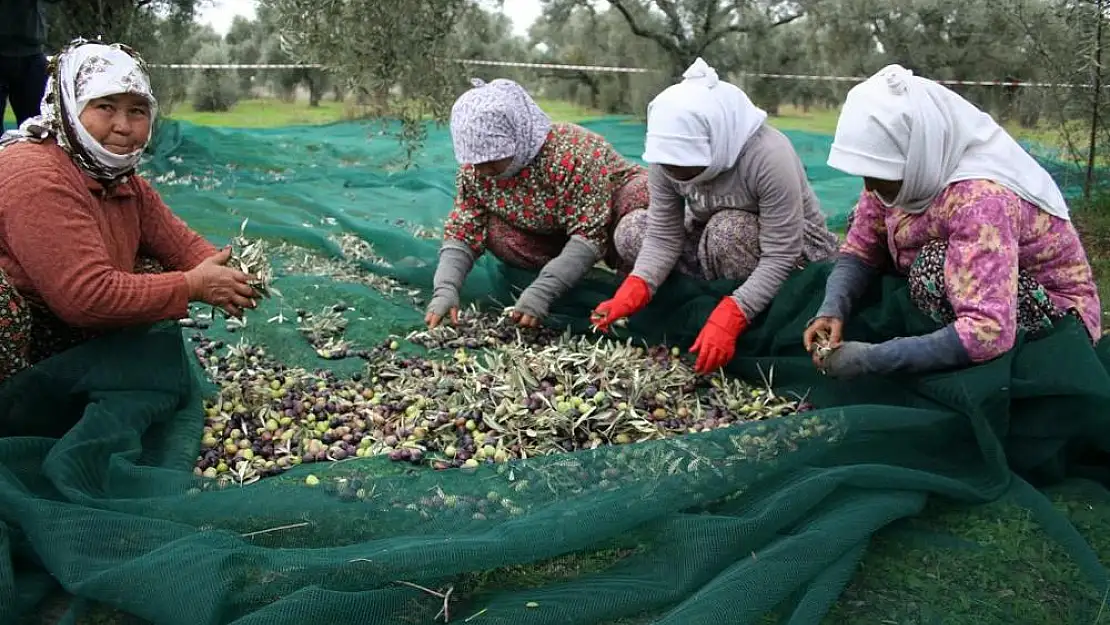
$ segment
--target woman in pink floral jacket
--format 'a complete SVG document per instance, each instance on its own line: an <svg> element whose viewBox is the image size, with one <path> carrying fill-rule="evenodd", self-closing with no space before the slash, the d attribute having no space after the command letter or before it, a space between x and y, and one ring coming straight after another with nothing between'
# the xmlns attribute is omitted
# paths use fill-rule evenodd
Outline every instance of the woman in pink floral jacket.
<svg viewBox="0 0 1110 625"><path fill-rule="evenodd" d="M832 376L847 378L863 374L920 373L987 362L1012 349L1019 330L1036 333L1069 314L1078 318L1094 341L1101 337L1101 307L1093 273L1062 194L1052 178L992 118L947 88L893 64L851 90L842 109L828 162L831 167L863 178L865 189L855 210L840 257L827 282L825 300L803 337L818 366ZM917 306L945 327L925 336L901 337L877 344L842 342L842 324L871 278L886 269L908 276L911 296ZM828 335L833 351L824 357L815 349L819 333Z"/></svg>

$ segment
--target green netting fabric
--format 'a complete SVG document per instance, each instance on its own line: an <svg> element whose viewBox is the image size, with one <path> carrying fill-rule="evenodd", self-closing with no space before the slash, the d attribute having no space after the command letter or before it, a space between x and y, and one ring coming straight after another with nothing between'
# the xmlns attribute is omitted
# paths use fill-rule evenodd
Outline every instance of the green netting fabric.
<svg viewBox="0 0 1110 625"><path fill-rule="evenodd" d="M837 601L870 546L918 554L910 537L891 544L891 529L938 498L968 503L1005 501L1030 513L1046 534L1035 550L1060 549L1053 566L1075 568L1074 582L1054 590L1053 623L1095 622L1107 586L1106 545L1096 533L1080 534L1042 491L1066 479L1087 489L1076 505L1108 496L1110 348L1093 349L1074 321L990 364L955 374L839 383L818 376L799 345L803 326L819 305L828 266L815 266L794 277L742 340L728 373L757 381L770 373L777 392L808 396L816 411L661 441L440 472L377 458L311 464L248 485L218 489L192 473L203 429L202 398L213 393L176 325L121 333L61 354L0 387L0 615L2 624L41 610L40 600L59 585L79 600L74 616L99 603L146 622L165 624L433 623L445 601L400 581L443 591L450 586L449 621L475 624L608 623L817 623ZM169 123L161 127L147 170L175 211L212 240L223 242L249 217L247 235L288 244L275 250L282 298L269 300L233 335L219 322L205 332L217 339L248 339L288 364L352 374L366 366L360 359L322 361L297 331L294 311L345 302L348 339L365 348L419 327L434 265L439 222L450 207L454 164L444 135L434 135L414 170L399 170L397 145L370 123L261 131L216 130ZM729 285L671 281L625 331L629 336L686 347ZM927 331L934 327L910 305L904 282L889 278L873 288L849 325L849 334L867 341ZM920 623L1037 623L995 601L956 606L943 594L910 607ZM483 257L463 292L472 301L507 303L532 276ZM555 307L552 323L582 331L589 310L613 292L616 278L600 269ZM628 155L639 153L643 128L610 119L594 125ZM809 168L827 209L851 183L815 166ZM863 606L844 622L884 622ZM525 565L544 569L542 577L521 574ZM846 209L856 188L843 194Z"/></svg>
<svg viewBox="0 0 1110 625"><path fill-rule="evenodd" d="M637 615L657 623L757 623L776 608L790 623L815 623L836 601L874 533L900 518L916 515L932 494L978 503L1009 495L1031 507L1046 530L1068 548L1090 586L1075 588L1073 612L1092 623L1109 578L1097 555L1035 489L1067 477L1106 480L1110 435L1105 407L1110 399L1109 353L1105 344L1094 350L1073 321L994 362L962 372L907 379L837 383L814 374L796 340L819 301L827 267L817 265L794 279L743 341L731 373L747 376L772 367L779 390L809 392L821 410L667 441L535 459L469 471L400 469L379 458L313 466L321 480L341 475L375 494L355 500L304 484L306 466L244 487L207 491L190 471L202 423L192 360L176 327L129 332L80 347L16 378L0 391L0 412L7 438L0 439L0 516L5 556L0 567L0 623L33 605L54 578L71 592L158 624L432 623L443 601L395 581L455 590L452 623L477 613L479 623L608 623ZM515 589L482 571L579 552L624 550L619 563L536 588ZM919 331L929 325L911 309L903 284L889 279L873 291L848 332L864 340ZM458 501L483 501L509 513L478 518ZM722 290L685 291L694 308L709 307ZM656 321L679 325L693 309L656 309Z"/></svg>
<svg viewBox="0 0 1110 625"><path fill-rule="evenodd" d="M229 232L239 224L212 214L210 201L198 202L195 198L216 195L233 210L247 212L262 225L302 243L320 239L302 231L304 223L320 226L322 220L333 219L345 227L361 221L364 228L403 219L410 227L437 228L450 208L456 166L447 129L431 127L426 144L414 157L415 169L402 172L403 153L389 133L396 128L377 122L347 122L328 125L246 130L208 128L168 119L160 124L147 167L178 202L173 205L187 220L208 232ZM860 180L830 168L826 163L832 136L799 131L786 131L802 161L832 228L843 228L863 186ZM642 163L644 124L621 118L603 118L581 124L605 136L626 158ZM1058 160L1059 153L1037 146L1027 146L1050 172L1069 198L1082 194L1082 173ZM325 181L330 188L319 187Z"/></svg>

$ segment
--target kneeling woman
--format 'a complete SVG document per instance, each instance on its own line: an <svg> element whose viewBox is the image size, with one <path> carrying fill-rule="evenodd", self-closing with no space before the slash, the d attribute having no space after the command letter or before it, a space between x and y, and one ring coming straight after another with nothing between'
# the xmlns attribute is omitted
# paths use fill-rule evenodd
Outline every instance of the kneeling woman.
<svg viewBox="0 0 1110 625"><path fill-rule="evenodd" d="M695 369L705 374L726 364L734 355L736 341L749 322L766 308L789 275L806 264L829 259L835 251L838 238L828 228L801 161L787 137L766 123L767 114L755 106L739 87L719 80L715 71L699 58L684 74L686 80L663 91L649 106L644 160L650 164L650 207L646 212L630 215L616 227L616 246L624 261L635 266L612 299L597 306L592 321L603 331L615 320L637 313L676 267L684 275L706 280L744 280L742 286L721 301L708 320L690 351L699 352Z"/></svg>
<svg viewBox="0 0 1110 625"><path fill-rule="evenodd" d="M203 301L235 315L255 306L256 293L248 284L250 277L225 265L231 250L218 251L175 216L147 182L133 172L150 137L156 106L142 60L125 46L96 44L77 39L53 60L40 115L25 121L19 129L0 138L0 380L83 341L109 330L187 317L189 301Z"/></svg>
<svg viewBox="0 0 1110 625"><path fill-rule="evenodd" d="M803 338L817 365L832 376L846 378L862 374L921 373L987 362L1012 349L1019 329L1037 333L1070 313L1080 319L1093 341L1101 336L1100 302L1090 266L1062 194L1052 178L991 117L945 87L894 64L850 90L841 112L828 165L863 179L865 188L854 213L842 254L828 280L824 302ZM919 308L945 327L925 336L897 338L878 344L842 341L842 323L872 277L887 269L908 276L911 297ZM832 351L823 357L817 349L819 333L827 335Z"/></svg>
<svg viewBox="0 0 1110 625"><path fill-rule="evenodd" d="M487 84L479 82L454 103L450 123L456 157L461 166L458 173L455 206L447 221L426 322L434 328L448 313L455 320L459 304L459 290L478 257L487 250L510 266L541 272L515 303L513 315L520 325L537 326L555 300L575 285L599 260L618 270L620 259L612 245L613 229L628 213L648 207L646 169L626 160L601 136L575 124L553 123L522 87L513 81L498 79Z"/></svg>

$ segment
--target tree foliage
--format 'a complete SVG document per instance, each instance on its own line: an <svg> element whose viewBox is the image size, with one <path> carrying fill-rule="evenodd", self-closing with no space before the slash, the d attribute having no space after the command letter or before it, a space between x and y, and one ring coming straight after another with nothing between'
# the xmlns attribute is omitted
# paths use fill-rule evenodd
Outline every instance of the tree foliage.
<svg viewBox="0 0 1110 625"><path fill-rule="evenodd" d="M161 20L187 24L191 23L199 0L79 0L47 4L48 32L48 47L58 49L67 42L77 37L95 40L99 37L108 42L125 42L141 52L156 48L161 42L156 26Z"/></svg>
<svg viewBox="0 0 1110 625"><path fill-rule="evenodd" d="M206 112L223 112L231 109L238 99L239 89L236 75L223 69L209 68L196 69L190 91L194 110ZM197 54L194 60L196 64L209 65L227 64L231 60L226 44L221 41L204 44Z"/></svg>
<svg viewBox="0 0 1110 625"><path fill-rule="evenodd" d="M394 117L401 121L401 139L412 152L427 132L423 120L428 117L438 120L446 119L456 92L459 70L457 64L451 62L453 27L470 7L466 0L376 0L369 2L350 0L261 0L260 7L273 11L286 51L299 62L323 64L333 77L369 97L371 108L380 116Z"/></svg>
<svg viewBox="0 0 1110 625"><path fill-rule="evenodd" d="M620 15L633 35L654 42L668 58L671 78L676 78L698 57L726 57L728 48L735 46L742 36L756 36L804 17L810 0L605 0L608 8ZM556 21L560 21L576 8L594 11L598 3L591 0L542 0L545 12ZM728 72L734 68L718 64L719 70Z"/></svg>

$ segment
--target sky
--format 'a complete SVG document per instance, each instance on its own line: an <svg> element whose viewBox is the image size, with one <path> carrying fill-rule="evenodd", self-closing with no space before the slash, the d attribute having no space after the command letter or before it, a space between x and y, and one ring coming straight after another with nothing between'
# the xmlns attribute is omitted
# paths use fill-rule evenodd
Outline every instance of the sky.
<svg viewBox="0 0 1110 625"><path fill-rule="evenodd" d="M235 16L240 15L250 19L255 18L255 10L256 0L208 0L202 4L198 13L198 20L211 26L221 35L226 34ZM503 12L512 20L516 34L525 36L529 27L539 16L541 11L540 0L504 0ZM489 7L496 6L495 0L484 0L483 4Z"/></svg>

